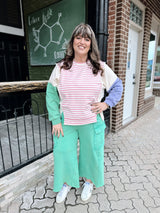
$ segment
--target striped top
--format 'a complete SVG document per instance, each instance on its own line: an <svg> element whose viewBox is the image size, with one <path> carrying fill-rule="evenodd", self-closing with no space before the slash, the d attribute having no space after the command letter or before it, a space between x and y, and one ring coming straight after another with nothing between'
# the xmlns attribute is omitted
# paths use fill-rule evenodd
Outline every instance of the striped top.
<svg viewBox="0 0 160 213"><path fill-rule="evenodd" d="M69 125L82 125L96 122L96 114L91 111L91 104L97 102L98 102L98 98L100 93L102 89L101 77L99 72L96 76L93 74L91 66L90 67L88 63L77 63L73 61L73 64L70 70L66 70L62 69L61 72L59 84L58 89L61 101L61 110L63 111L64 115L64 124Z"/></svg>
<svg viewBox="0 0 160 213"><path fill-rule="evenodd" d="M106 89L109 94L105 99L105 103L107 103L111 108L117 104L121 97L123 89L121 80L117 76L109 67L106 63L101 61L101 66L104 71L103 75L101 76L100 72L96 75L93 74L90 62L80 63L73 62L71 69L69 70L60 69L60 65L56 64L49 79L46 93L46 97L47 107L49 114L49 120L51 120L53 125L60 123L60 115L63 111L64 115L64 125L83 125L96 122L97 115L91 111L91 104L96 102L100 102L104 95L104 89ZM100 113L101 116L103 120L103 113ZM57 90L59 94L58 97Z"/></svg>

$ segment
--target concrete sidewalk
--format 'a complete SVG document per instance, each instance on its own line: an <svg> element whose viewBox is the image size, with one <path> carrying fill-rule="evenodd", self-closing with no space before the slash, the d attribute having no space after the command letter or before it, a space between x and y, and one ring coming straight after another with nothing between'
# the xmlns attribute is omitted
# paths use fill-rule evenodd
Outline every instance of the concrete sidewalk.
<svg viewBox="0 0 160 213"><path fill-rule="evenodd" d="M109 134L106 139L105 146L105 186L94 190L91 199L85 203L80 200L81 189L71 189L65 202L61 204L55 204L55 198L56 194L52 191L53 180L53 176L51 175L41 181L34 187L27 191L22 195L11 203L5 210L0 212L15 213L70 213L129 213L160 213L160 98L156 98L156 103L154 108L142 117L135 121L131 124L117 133L115 134Z"/></svg>

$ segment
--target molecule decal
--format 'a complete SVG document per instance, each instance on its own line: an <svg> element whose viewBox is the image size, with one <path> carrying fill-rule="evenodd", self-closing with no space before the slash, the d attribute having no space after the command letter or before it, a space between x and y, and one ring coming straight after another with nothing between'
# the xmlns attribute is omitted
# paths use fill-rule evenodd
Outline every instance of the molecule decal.
<svg viewBox="0 0 160 213"><path fill-rule="evenodd" d="M37 29L33 28L32 31L35 43L37 44L35 48L34 47L34 52L36 52L40 47L43 48L44 52L44 57L47 57L47 47L52 43L56 43L54 44L60 45L60 43L64 34L64 31L60 23L60 19L62 15L62 13L58 13L58 18L56 22L51 26L48 26L45 22L45 20L43 20L43 22L41 26ZM62 48L60 49L65 49L66 43L67 45L67 41L68 40L64 39L64 43L62 44Z"/></svg>

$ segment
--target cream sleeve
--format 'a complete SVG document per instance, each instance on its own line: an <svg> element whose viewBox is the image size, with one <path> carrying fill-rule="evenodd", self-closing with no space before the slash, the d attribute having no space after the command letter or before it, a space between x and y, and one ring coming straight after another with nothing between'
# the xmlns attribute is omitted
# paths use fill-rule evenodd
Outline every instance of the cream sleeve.
<svg viewBox="0 0 160 213"><path fill-rule="evenodd" d="M118 77L117 76L112 70L105 62L101 62L101 65L104 71L102 77L102 83L107 92L108 92Z"/></svg>
<svg viewBox="0 0 160 213"><path fill-rule="evenodd" d="M48 83L51 83L54 87L58 87L60 76L60 66L57 64L56 64L53 70L49 79Z"/></svg>

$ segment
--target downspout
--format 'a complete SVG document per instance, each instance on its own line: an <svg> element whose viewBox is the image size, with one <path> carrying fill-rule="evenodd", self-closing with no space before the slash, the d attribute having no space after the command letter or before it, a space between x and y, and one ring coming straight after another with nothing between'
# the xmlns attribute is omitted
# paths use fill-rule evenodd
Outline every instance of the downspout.
<svg viewBox="0 0 160 213"><path fill-rule="evenodd" d="M90 26L91 24L91 26L95 33L97 39L99 50L100 50L101 60L106 62L107 60L107 49L108 31L108 14L109 0L88 0L87 3L88 1L87 7L88 5L87 12L87 21Z"/></svg>
<svg viewBox="0 0 160 213"><path fill-rule="evenodd" d="M108 14L109 0L96 0L96 15L97 13L96 20L96 36L98 44L99 50L100 50L101 60L107 62L107 43L109 34L108 33ZM105 92L105 97L107 94L105 90Z"/></svg>

